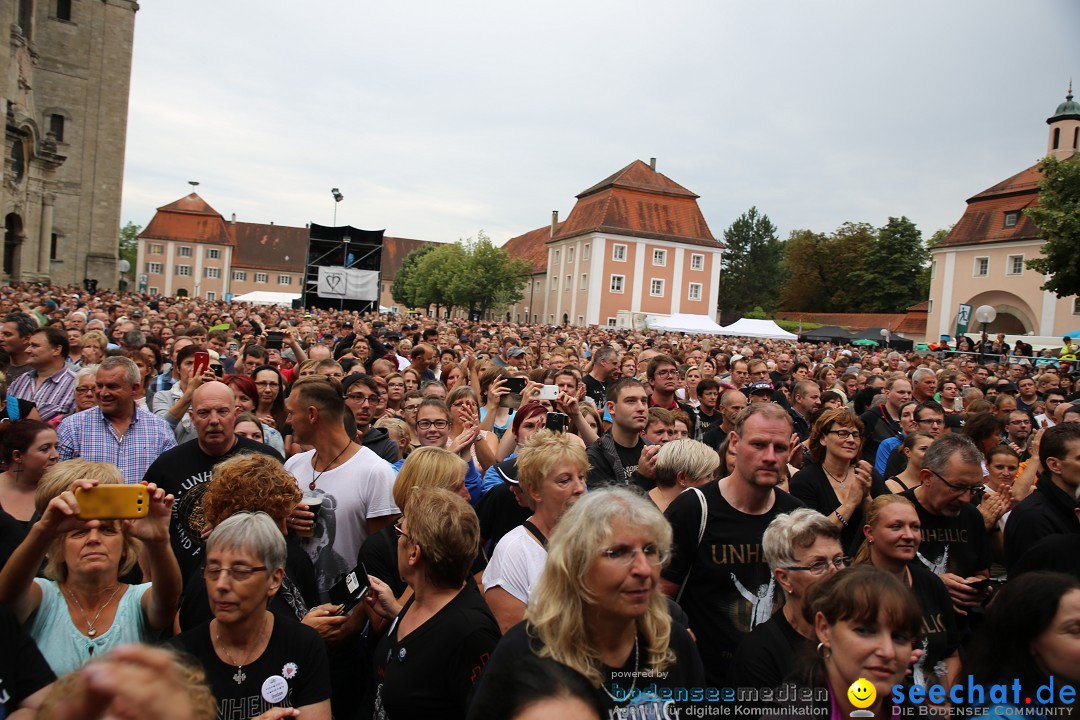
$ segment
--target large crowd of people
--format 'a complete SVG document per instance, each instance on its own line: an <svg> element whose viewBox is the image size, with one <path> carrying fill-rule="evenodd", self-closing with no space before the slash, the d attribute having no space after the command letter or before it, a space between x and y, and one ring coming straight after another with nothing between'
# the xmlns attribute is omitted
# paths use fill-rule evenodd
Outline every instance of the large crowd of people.
<svg viewBox="0 0 1080 720"><path fill-rule="evenodd" d="M463 718L656 718L702 716L725 705L763 714L892 717L923 704L940 713L1071 714L1080 671L1080 375L1072 340L1037 355L1023 343L961 341L926 352L597 327L577 328L270 306L21 285L0 289L0 718L219 718L223 720ZM137 496L137 509L108 500ZM871 687L870 701L848 688Z"/></svg>

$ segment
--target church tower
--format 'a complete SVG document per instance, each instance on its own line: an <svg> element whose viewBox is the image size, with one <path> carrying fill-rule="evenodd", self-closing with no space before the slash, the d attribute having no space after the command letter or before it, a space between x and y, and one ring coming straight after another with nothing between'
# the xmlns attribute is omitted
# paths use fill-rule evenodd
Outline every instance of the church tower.
<svg viewBox="0 0 1080 720"><path fill-rule="evenodd" d="M1072 83L1070 82L1065 101L1058 106L1054 114L1046 121L1050 127L1047 154L1053 156L1059 160L1063 160L1070 157L1080 149L1080 103L1073 101Z"/></svg>

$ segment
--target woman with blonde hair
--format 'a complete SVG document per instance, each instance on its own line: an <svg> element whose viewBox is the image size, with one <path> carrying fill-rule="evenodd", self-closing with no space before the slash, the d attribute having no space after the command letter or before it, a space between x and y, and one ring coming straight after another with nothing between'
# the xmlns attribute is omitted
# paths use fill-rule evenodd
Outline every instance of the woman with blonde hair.
<svg viewBox="0 0 1080 720"><path fill-rule="evenodd" d="M25 624L57 676L75 670L92 658L126 642L148 642L173 623L183 580L168 538L173 498L152 483L145 486L149 508L147 516L132 520L80 520L75 489L88 490L103 484L123 484L123 479L116 466L76 459L58 463L46 472L36 489L35 504L40 518L0 572L0 604L10 605L19 620ZM153 582L130 586L120 579L134 568L141 551ZM46 579L34 577L44 561Z"/></svg>
<svg viewBox="0 0 1080 720"><path fill-rule="evenodd" d="M660 591L660 570L671 553L672 531L664 516L649 502L627 488L610 487L592 491L566 512L550 539L547 563L531 595L524 621L507 631L488 663L474 702L483 705L486 695L502 691L485 678L520 657L531 654L558 662L581 674L603 692L609 713L632 703L641 716L671 717L664 700L646 698L643 685L660 688L688 688L705 686L704 668L688 630L672 621L665 598Z"/></svg>
<svg viewBox="0 0 1080 720"><path fill-rule="evenodd" d="M720 463L719 455L706 444L691 439L679 439L664 444L656 456L655 488L649 491L648 496L661 512L665 511L672 500L688 488L700 486L716 479L716 472Z"/></svg>

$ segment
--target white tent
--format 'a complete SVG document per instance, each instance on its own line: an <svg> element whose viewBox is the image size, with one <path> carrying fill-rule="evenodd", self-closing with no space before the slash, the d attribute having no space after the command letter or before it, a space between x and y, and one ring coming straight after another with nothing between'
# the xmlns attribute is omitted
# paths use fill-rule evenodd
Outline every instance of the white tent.
<svg viewBox="0 0 1080 720"><path fill-rule="evenodd" d="M254 305L291 305L292 301L301 298L301 293L289 293L266 291L252 291L241 295L232 297L234 302L243 302L250 303Z"/></svg>
<svg viewBox="0 0 1080 720"><path fill-rule="evenodd" d="M647 324L649 329L667 332L682 332L692 334L720 334L723 328L707 315L683 314L676 314L663 318L648 317Z"/></svg>
<svg viewBox="0 0 1080 720"><path fill-rule="evenodd" d="M797 340L797 336L784 330L771 320L743 318L719 330L719 334L730 336L735 336L791 340Z"/></svg>

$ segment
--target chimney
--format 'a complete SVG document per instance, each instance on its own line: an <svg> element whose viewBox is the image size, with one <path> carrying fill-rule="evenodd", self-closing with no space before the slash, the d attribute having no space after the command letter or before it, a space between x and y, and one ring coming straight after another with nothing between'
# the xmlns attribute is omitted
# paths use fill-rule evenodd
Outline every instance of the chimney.
<svg viewBox="0 0 1080 720"><path fill-rule="evenodd" d="M236 213L232 213L231 215L231 219L230 223L234 225L235 225L236 221Z"/></svg>
<svg viewBox="0 0 1080 720"><path fill-rule="evenodd" d="M649 163L651 170L655 172L656 170L656 158L652 156Z"/></svg>
<svg viewBox="0 0 1080 720"><path fill-rule="evenodd" d="M554 237L556 233L559 220L559 214L558 210L553 210L551 217L551 228L550 233L551 237Z"/></svg>

